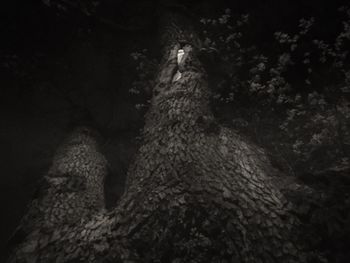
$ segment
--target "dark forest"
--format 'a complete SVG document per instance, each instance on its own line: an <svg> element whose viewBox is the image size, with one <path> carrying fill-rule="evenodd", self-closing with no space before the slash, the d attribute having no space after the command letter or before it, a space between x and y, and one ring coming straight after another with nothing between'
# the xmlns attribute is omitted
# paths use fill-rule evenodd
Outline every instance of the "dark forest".
<svg viewBox="0 0 350 263"><path fill-rule="evenodd" d="M2 3L0 11L0 72L1 76L0 101L0 160L1 176L0 201L2 216L0 227L0 262L174 262L317 262L344 263L350 260L350 7L347 1L235 0L198 1L170 0L33 0L27 1L13 0Z"/></svg>

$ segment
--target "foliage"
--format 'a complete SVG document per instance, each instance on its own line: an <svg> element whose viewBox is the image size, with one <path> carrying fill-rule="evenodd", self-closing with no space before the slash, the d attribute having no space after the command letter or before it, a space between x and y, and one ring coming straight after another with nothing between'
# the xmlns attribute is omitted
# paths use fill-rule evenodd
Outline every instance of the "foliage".
<svg viewBox="0 0 350 263"><path fill-rule="evenodd" d="M220 69L226 74L224 78L220 77L215 83L213 99L217 101L216 104L229 103L237 112L244 111L243 122L245 126L250 125L251 130L257 130L256 125L264 126L263 120L273 112L275 116L275 123L265 123L273 126L270 130L278 133L281 141L275 143L285 145L280 149L298 161L289 164L294 166L299 162L305 163L315 158L315 153L325 151L329 165L348 166L347 152L342 149L348 147L350 135L347 128L349 122L349 102L343 98L349 91L349 81L350 69L348 65L349 58L347 49L350 38L350 12L348 8L344 7L338 11L344 15L343 28L332 42L318 39L312 31L312 27L316 22L316 18L301 19L294 34L286 33L279 31L274 33L274 40L270 38L266 48L255 45L258 41L248 33L253 25L249 25L249 15L232 15L230 10L226 9L223 15L215 19L200 19L203 26L204 52L218 56L224 66ZM263 141L264 134L258 131L255 135L257 141ZM258 124L252 119L259 120ZM317 169L311 165L310 169Z"/></svg>
<svg viewBox="0 0 350 263"><path fill-rule="evenodd" d="M129 93L133 95L138 98L138 100L135 106L137 110L145 109L148 105L148 100L143 98L149 98L153 87L155 82L155 75L158 64L156 59L152 58L147 49L142 50L133 52L130 55L133 61L134 66L135 70L134 75L135 75L135 79L132 84L132 86L129 90Z"/></svg>
<svg viewBox="0 0 350 263"><path fill-rule="evenodd" d="M72 11L73 10L77 10L86 16L90 16L94 14L96 10L100 3L98 0L91 0L87 1L77 0L42 0L43 3L48 7L54 9L57 15L61 15L66 14Z"/></svg>
<svg viewBox="0 0 350 263"><path fill-rule="evenodd" d="M350 8L342 7L338 9L341 27L332 38L322 39L317 30L317 17L299 19L294 33L287 33L282 30L278 30L263 41L254 35L255 24L250 22L250 15L235 15L227 8L219 18L201 18L204 57L221 62L220 72L211 71L210 63L204 60L211 79L213 105L219 118L223 119L224 123L242 131L271 152L278 167L290 174L307 181L312 181L312 187L320 188L319 183L324 182L321 192L329 198L315 208L312 220L317 229L327 229L320 234L323 238L318 244L330 253L332 242L349 242L350 231L342 231L349 226L347 213L339 217L349 206L350 198L348 194L349 184L343 183L349 181L348 175L350 170L350 103L349 99L350 87L349 47L350 41ZM338 248L339 256L327 255L334 261L341 262L341 253ZM326 183L334 182L331 186Z"/></svg>

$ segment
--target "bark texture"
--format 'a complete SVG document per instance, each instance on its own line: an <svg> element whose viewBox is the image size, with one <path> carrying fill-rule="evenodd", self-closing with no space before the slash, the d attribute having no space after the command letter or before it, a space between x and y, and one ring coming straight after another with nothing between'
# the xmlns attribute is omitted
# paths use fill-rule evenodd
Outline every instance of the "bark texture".
<svg viewBox="0 0 350 263"><path fill-rule="evenodd" d="M10 261L15 262L30 262L45 261L46 257L41 251L50 249L48 245L58 238L62 229L79 224L82 221L87 220L94 214L104 208L104 179L107 172L107 162L98 149L97 141L98 133L86 127L78 127L63 142L55 154L52 164L47 174L43 179L34 199L31 203L25 216L15 234L15 237L19 237L24 236L24 239L17 249Z"/></svg>
<svg viewBox="0 0 350 263"><path fill-rule="evenodd" d="M82 143L75 147L69 144L63 148L56 159L47 179L49 186L44 196L35 203L29 214L35 225L24 243L16 250L14 262L214 262L295 263L306 262L310 259L298 237L299 222L291 212L291 206L277 188L269 180L273 170L263 151L236 133L217 124L210 109L207 76L197 57L198 41L192 29L180 29L177 17L168 15L162 36L164 57L143 133L143 141L135 160L129 171L126 190L113 212L97 211L103 207L102 183L106 162L94 147ZM83 163L88 162L88 166L65 166L67 158L69 164L76 155ZM83 179L83 186L74 178L72 191L70 185L72 176ZM178 49L183 49L184 55L178 64ZM181 74L174 78L176 72ZM80 154L72 153L79 150ZM77 181L78 189L74 188Z"/></svg>

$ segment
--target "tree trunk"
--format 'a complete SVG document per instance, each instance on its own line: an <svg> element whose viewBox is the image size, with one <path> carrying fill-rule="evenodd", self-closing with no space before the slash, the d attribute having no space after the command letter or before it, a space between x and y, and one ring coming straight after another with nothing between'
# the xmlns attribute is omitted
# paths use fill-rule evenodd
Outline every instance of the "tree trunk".
<svg viewBox="0 0 350 263"><path fill-rule="evenodd" d="M94 214L104 209L104 179L107 172L107 162L102 154L98 151L98 144L97 140L99 135L91 129L86 127L78 127L64 141L55 154L52 164L47 174L43 179L39 189L37 190L35 198L30 205L27 213L12 238L13 242L22 242L16 249L14 255L11 257L10 262L52 262L48 259L40 258L41 251L48 248L56 238L60 238L60 232L65 228L79 224L83 221L89 220Z"/></svg>
<svg viewBox="0 0 350 263"><path fill-rule="evenodd" d="M299 223L290 210L291 206L275 186L270 183L270 176L274 171L263 151L233 131L219 126L215 121L209 105L209 92L206 74L197 56L199 42L194 31L188 26L181 26L177 15L167 14L163 22L162 47L164 58L158 77L143 133L143 143L129 172L125 193L114 210L109 212L98 211L103 205L101 185L106 163L101 155L87 146L82 148L78 158L94 161L95 165L90 162L87 166L74 162L79 168L61 168L67 158L71 159L70 150L74 145L69 144L56 159L47 179L49 186L43 197L39 199L39 210L31 210L29 218L34 220L26 239L16 250L12 259L15 262L206 262L308 262L308 255L298 237ZM180 48L184 53L182 59L177 59ZM86 169L81 175L81 169Z"/></svg>

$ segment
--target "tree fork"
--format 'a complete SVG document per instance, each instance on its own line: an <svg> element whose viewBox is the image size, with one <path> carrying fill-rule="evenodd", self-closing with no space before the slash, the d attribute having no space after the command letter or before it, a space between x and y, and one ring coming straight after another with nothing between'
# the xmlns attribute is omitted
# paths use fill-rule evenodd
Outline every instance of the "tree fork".
<svg viewBox="0 0 350 263"><path fill-rule="evenodd" d="M143 141L135 160L129 170L126 189L116 208L109 212L101 211L85 219L46 231L47 241L42 246L40 239L34 248L25 243L16 250L17 262L183 262L272 262L308 262L310 258L298 234L300 225L296 217L291 212L291 206L277 188L269 182L273 169L263 151L233 131L219 126L215 121L209 105L209 92L206 74L197 56L198 48L198 39L193 28L178 26L178 15L167 12L163 19L162 48L164 58L158 76L150 108L147 114L143 135ZM182 59L178 57L180 48L183 53Z"/></svg>

